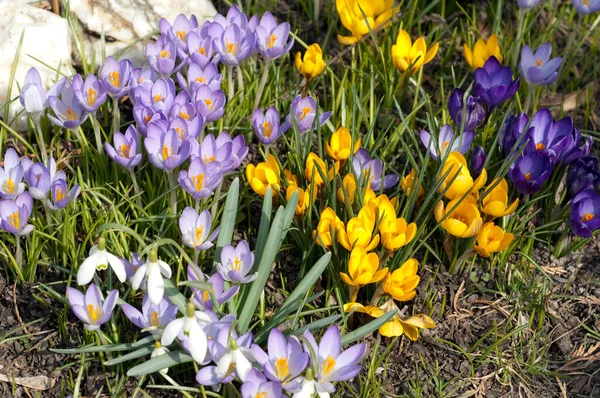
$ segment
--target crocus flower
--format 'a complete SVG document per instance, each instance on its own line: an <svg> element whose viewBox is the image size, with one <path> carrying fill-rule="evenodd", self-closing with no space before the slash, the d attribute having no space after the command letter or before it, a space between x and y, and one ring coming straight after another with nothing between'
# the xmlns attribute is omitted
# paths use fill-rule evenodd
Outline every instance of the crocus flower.
<svg viewBox="0 0 600 398"><path fill-rule="evenodd" d="M508 194L508 185L506 179L502 178L503 179L495 179L490 186L485 189L484 196L481 197L482 212L493 218L502 217L513 213L516 209L519 203L519 198L515 199L511 204L508 204L509 197Z"/></svg>
<svg viewBox="0 0 600 398"><path fill-rule="evenodd" d="M383 25L387 24L392 17L394 12L399 10L394 9L394 2L389 0L336 0L336 8L343 26L351 32L351 36L344 36L338 35L338 41L344 45L351 45L355 43L364 36L377 29Z"/></svg>
<svg viewBox="0 0 600 398"><path fill-rule="evenodd" d="M159 332L162 329L176 317L179 308L170 301L165 295L157 305L152 303L147 295L145 295L142 302L142 312L141 312L130 304L123 303L121 307L126 317L134 324L141 329L151 328L156 328L149 331L153 333Z"/></svg>
<svg viewBox="0 0 600 398"><path fill-rule="evenodd" d="M405 334L411 341L417 341L420 329L429 329L435 327L435 322L428 316L424 314L417 314L410 317L402 318L399 316L394 317L393 319L380 327L378 331L382 336L389 337L397 337Z"/></svg>
<svg viewBox="0 0 600 398"><path fill-rule="evenodd" d="M496 253L501 251L508 247L512 242L514 237L512 233L507 233L500 226L495 226L493 222L486 222L482 227L476 238L477 243L474 248L479 255L483 257L490 257L490 253Z"/></svg>
<svg viewBox="0 0 600 398"><path fill-rule="evenodd" d="M510 114L506 120L505 125L500 134L499 143L501 149L506 157L514 156L514 152L511 156L511 152L522 147L526 141L526 137L520 138L529 122L529 117L523 113L519 113L517 116ZM515 147L518 142L518 148Z"/></svg>
<svg viewBox="0 0 600 398"><path fill-rule="evenodd" d="M214 62L213 59L213 39L209 36L203 37L195 31L190 31L187 35L187 45L191 63L197 65L201 68L205 68L209 63Z"/></svg>
<svg viewBox="0 0 600 398"><path fill-rule="evenodd" d="M240 288L240 285L235 285L226 289L225 286L223 277L217 272L210 277L206 282L210 283L212 287L210 290L199 290L192 287L193 294L191 299L195 306L204 310L212 310L215 304L212 299L211 292L214 293L218 306L224 304L237 294ZM188 280L201 280L194 271L190 271L191 266L188 266Z"/></svg>
<svg viewBox="0 0 600 398"><path fill-rule="evenodd" d="M448 103L448 108L450 115L452 118L459 131L469 131L474 130L483 122L484 122L487 116L485 105L479 98L468 95L465 103L464 98L464 92L457 88L452 91Z"/></svg>
<svg viewBox="0 0 600 398"><path fill-rule="evenodd" d="M316 43L309 45L303 57L301 52L297 52L295 58L295 66L303 77L308 81L312 80L323 72L326 66L326 65L323 59L323 53L319 44Z"/></svg>
<svg viewBox="0 0 600 398"><path fill-rule="evenodd" d="M350 156L352 149L355 154L360 149L361 143L360 136L353 145L352 141L352 137L350 133L346 128L342 126L337 131L333 133L329 141L325 144L325 148L330 157L337 161L347 160Z"/></svg>
<svg viewBox="0 0 600 398"><path fill-rule="evenodd" d="M24 173L23 167L17 153L13 148L9 148L5 153L4 158L4 168L0 167L0 196L4 199L13 199L25 191L25 184L22 182Z"/></svg>
<svg viewBox="0 0 600 398"><path fill-rule="evenodd" d="M48 105L47 94L42 84L41 78L36 68L32 67L28 71L25 77L25 81L20 93L20 100L21 104L29 115L35 120L39 120L42 114Z"/></svg>
<svg viewBox="0 0 600 398"><path fill-rule="evenodd" d="M252 268L254 261L254 254L250 251L248 243L243 239L235 248L231 245L227 245L222 249L220 261L217 265L217 269L224 280L236 283L249 283L258 277L258 273L248 274Z"/></svg>
<svg viewBox="0 0 600 398"><path fill-rule="evenodd" d="M382 245L387 250L393 252L411 242L416 234L417 226L414 222L409 224L406 221L403 217L397 218L393 215L386 218L380 222L379 227Z"/></svg>
<svg viewBox="0 0 600 398"><path fill-rule="evenodd" d="M531 194L538 192L542 186L549 178L554 168L554 164L550 156L540 151L536 151L520 157L512 164L509 170L508 175L518 191L522 193Z"/></svg>
<svg viewBox="0 0 600 398"><path fill-rule="evenodd" d="M474 69L482 68L489 58L494 57L500 62L502 62L502 56L500 52L500 48L498 42L498 38L496 34L492 34L486 42L482 37L477 40L473 49L469 48L467 44L463 44L463 54L468 64Z"/></svg>
<svg viewBox="0 0 600 398"><path fill-rule="evenodd" d="M351 218L346 225L345 230L340 228L337 232L337 237L340 244L350 251L359 246L368 252L374 250L377 246L379 244L380 238L379 234L374 234L375 230L375 225L377 216L377 212L375 206L368 204L363 206L356 217Z"/></svg>
<svg viewBox="0 0 600 398"><path fill-rule="evenodd" d="M436 160L445 158L447 152L459 152L464 155L469 151L472 142L475 134L473 130L465 130L463 134L456 136L451 126L446 124L442 126L436 141L432 141L431 135L427 131L423 130L420 133L420 139L424 146L429 149L431 157Z"/></svg>
<svg viewBox="0 0 600 398"><path fill-rule="evenodd" d="M249 184L254 191L261 196L265 195L267 188L270 188L272 194L276 194L280 188L280 170L276 159L273 155L269 154L267 158L267 162L262 162L256 165L250 164L246 166L245 174Z"/></svg>
<svg viewBox="0 0 600 398"><path fill-rule="evenodd" d="M573 5L579 14L588 15L600 11L600 0L572 0Z"/></svg>
<svg viewBox="0 0 600 398"><path fill-rule="evenodd" d="M106 323L111 318L113 309L116 306L119 293L117 289L110 291L104 301L101 291L96 284L92 283L88 288L85 295L76 289L67 286L67 296L73 312L79 319L85 323L84 327L89 331L98 330L102 324Z"/></svg>
<svg viewBox="0 0 600 398"><path fill-rule="evenodd" d="M424 188L420 185L416 179L416 170L413 168L410 173L403 177L401 184L401 188L405 195L410 196L413 188L418 185L418 191L417 198L422 198L424 195Z"/></svg>
<svg viewBox="0 0 600 398"><path fill-rule="evenodd" d="M130 60L126 59L118 61L111 56L106 58L105 62L98 72L98 77L107 91L109 96L113 98L120 98L128 94L132 72L132 64Z"/></svg>
<svg viewBox="0 0 600 398"><path fill-rule="evenodd" d="M286 121L282 124L280 129L284 133L293 126L293 120L295 120L296 126L301 134L313 130L317 110L317 106L315 98L308 96L303 98L300 94L292 101L292 112L287 116ZM333 112L327 112L319 114L318 127L319 127L326 123L331 116Z"/></svg>
<svg viewBox="0 0 600 398"><path fill-rule="evenodd" d="M401 29L398 34L396 42L391 49L391 54L393 62L396 68L402 72L409 70L410 74L414 74L420 70L424 65L432 61L438 51L439 43L434 43L428 51L424 36L420 37L413 43L409 34L403 29Z"/></svg>
<svg viewBox="0 0 600 398"><path fill-rule="evenodd" d="M325 174L327 180L330 181L334 178L334 176L339 170L339 163L336 162L333 167L328 170L326 165L324 161L316 154L314 152L310 152L306 160L305 171L305 176L308 181L316 186L316 188L323 188L325 181L322 174Z"/></svg>
<svg viewBox="0 0 600 398"><path fill-rule="evenodd" d="M318 189L312 189L312 198L311 195L311 188L303 189L295 185L289 184L286 190L286 200L289 202L294 194L297 192L298 200L296 205L295 214L297 216L303 216L311 203L314 203L318 194Z"/></svg>
<svg viewBox="0 0 600 398"><path fill-rule="evenodd" d="M521 60L519 64L519 69L522 77L532 86L543 85L548 85L552 83L557 79L558 75L557 71L561 64L563 58L559 57L550 59L552 48L551 43L543 43L534 54L532 50L528 45L524 45L521 51Z"/></svg>
<svg viewBox="0 0 600 398"><path fill-rule="evenodd" d="M248 57L255 47L256 41L256 35L252 32L250 33L233 24L224 29L217 24L211 25L211 35L214 39L213 43L215 50L220 56L220 62L226 65L233 66L237 65ZM220 30L215 30L218 25Z"/></svg>
<svg viewBox="0 0 600 398"><path fill-rule="evenodd" d="M165 19L162 17L159 23L160 30L162 35L167 37L175 42L179 48L185 51L187 50L186 41L188 33L198 29L198 21L195 15L192 15L189 19L183 14L179 14L175 19L172 25Z"/></svg>
<svg viewBox="0 0 600 398"><path fill-rule="evenodd" d="M252 352L256 360L263 368L264 373L270 380L280 382L285 390L297 388L297 384L294 379L306 368L309 362L309 355L303 350L299 340L295 336L291 336L288 342L283 334L278 329L272 328L268 338L268 354L256 344L252 345Z"/></svg>
<svg viewBox="0 0 600 398"><path fill-rule="evenodd" d="M230 162L222 163L221 168L223 173L238 169L241 165L242 161L247 157L249 150L248 146L246 145L244 135L239 135L233 138L227 132L223 131L217 136L215 141L217 146L217 152L227 146L231 145L231 149Z"/></svg>
<svg viewBox="0 0 600 398"><path fill-rule="evenodd" d="M510 67L502 67L497 58L493 56L487 60L483 66L475 71L475 82L473 88L474 92L490 107L490 109L502 104L512 97L518 90L520 82L519 78L513 80L512 73Z"/></svg>
<svg viewBox="0 0 600 398"><path fill-rule="evenodd" d="M573 196L585 189L596 189L600 183L599 159L592 157L584 157L579 159L569 167L567 174L567 181L569 192Z"/></svg>
<svg viewBox="0 0 600 398"><path fill-rule="evenodd" d="M261 55L266 58L272 60L280 57L289 52L294 43L294 39L289 39L290 26L287 22L277 25L276 21L272 14L267 11L262 17L259 24L255 30L257 38L257 47Z"/></svg>
<svg viewBox="0 0 600 398"><path fill-rule="evenodd" d="M131 262L124 258L120 258L125 268L127 278L131 283L131 279L135 274L139 267L140 267L145 263L143 259L139 256L139 254L135 252L131 254ZM140 288L145 291L146 289L145 283L142 282L142 286Z"/></svg>
<svg viewBox="0 0 600 398"><path fill-rule="evenodd" d="M479 177L483 169L487 156L482 146L476 146L473 151L471 155L471 175L475 178Z"/></svg>
<svg viewBox="0 0 600 398"><path fill-rule="evenodd" d="M233 146L233 142L224 142L222 137L220 145L217 143L217 139L211 134L207 134L200 146L193 143L192 150L192 158L200 158L206 167L211 166L220 173L224 174L233 169L237 163L232 154Z"/></svg>
<svg viewBox="0 0 600 398"><path fill-rule="evenodd" d="M570 227L574 234L580 237L588 238L592 236L592 233L600 228L600 217L596 217L595 215L600 213L600 196L592 189L585 189L578 193L573 200L570 206Z"/></svg>
<svg viewBox="0 0 600 398"><path fill-rule="evenodd" d="M17 196L15 200L0 200L0 225L6 232L11 233L18 237L29 234L34 229L33 225L27 223L32 212L33 206L33 200L31 196L28 192L24 192Z"/></svg>
<svg viewBox="0 0 600 398"><path fill-rule="evenodd" d="M451 152L447 157L438 178L444 178L438 189L439 192L444 192L444 196L449 199L461 198L467 192L477 192L485 183L487 179L487 173L483 170L480 176L474 180L471 175L467 166L466 160L463 155L457 152Z"/></svg>
<svg viewBox="0 0 600 398"><path fill-rule="evenodd" d="M168 77L182 67L184 64L183 62L176 68L177 51L175 43L164 36L162 36L155 42L149 42L146 46L146 56L148 64L157 74L163 77Z"/></svg>
<svg viewBox="0 0 600 398"><path fill-rule="evenodd" d="M77 275L77 283L80 285L87 285L93 278L96 270L105 270L109 265L121 283L126 280L126 273L124 265L120 258L110 253L106 249L106 239L102 237L98 240L98 245L93 245L89 252L89 255L80 266Z"/></svg>
<svg viewBox="0 0 600 398"><path fill-rule="evenodd" d="M147 282L147 294L152 304L158 305L161 301L164 295L164 282L163 277L170 278L172 273L170 266L164 262L158 259L157 252L151 249L146 263L139 267L132 278L131 281L132 288L135 290L139 289L145 278Z"/></svg>
<svg viewBox="0 0 600 398"><path fill-rule="evenodd" d="M76 183L69 191L66 179L62 178L56 178L52 183L50 190L50 196L46 203L47 207L53 210L60 210L65 208L68 204L73 202L77 198L80 193L80 186Z"/></svg>
<svg viewBox="0 0 600 398"><path fill-rule="evenodd" d="M222 76L219 72L215 64L209 63L203 68L202 68L193 62L188 68L186 78L182 73L178 72L177 77L180 87L186 91L190 97L193 97L194 93L198 90L201 85L206 85L213 91L219 90L222 82Z"/></svg>
<svg viewBox="0 0 600 398"><path fill-rule="evenodd" d="M169 345L177 338L187 340L186 346L194 360L198 363L202 363L206 357L207 349L207 336L198 322L200 317L205 323L210 321L202 311L195 311L194 305L190 302L188 302L185 316L171 321L164 329L161 339L161 344L165 346Z"/></svg>
<svg viewBox="0 0 600 398"><path fill-rule="evenodd" d="M328 248L332 246L334 238L338 230L345 228L343 223L332 208L328 207L321 214L316 230L313 231L313 237L320 246Z"/></svg>
<svg viewBox="0 0 600 398"><path fill-rule="evenodd" d="M196 200L203 199L211 196L216 188L216 187L220 185L223 179L217 165L213 163L205 165L201 158L196 157L191 160L189 169L180 171L178 179L179 185Z"/></svg>
<svg viewBox="0 0 600 398"><path fill-rule="evenodd" d="M478 234L482 226L483 222L475 199L472 195L468 195L461 201L461 197L451 200L445 207L443 201L439 201L434 210L434 215L436 220L442 228L452 235L461 238L465 238L472 237Z"/></svg>
<svg viewBox="0 0 600 398"><path fill-rule="evenodd" d="M212 218L209 211L204 209L199 215L193 207L185 207L179 220L179 227L183 237L183 243L187 246L196 250L206 250L213 246L213 241L216 237L219 231L219 227L215 228L211 234L212 222Z"/></svg>
<svg viewBox="0 0 600 398"><path fill-rule="evenodd" d="M242 385L240 389L243 398L254 398L258 397L265 398L278 398L282 397L282 388L280 383L267 380L263 373L253 368L246 376L246 380Z"/></svg>
<svg viewBox="0 0 600 398"><path fill-rule="evenodd" d="M72 83L73 90L79 106L85 110L86 112L93 113L97 111L99 107L105 103L107 98L107 92L105 88L94 74L89 74L84 81L80 74L76 74L73 78Z"/></svg>
<svg viewBox="0 0 600 398"><path fill-rule="evenodd" d="M145 148L148 152L150 160L155 167L165 170L169 172L183 163L188 157L190 153L190 145L189 140L181 139L175 130L165 131L157 122L153 122L148 127L147 136L144 141Z"/></svg>
<svg viewBox="0 0 600 398"><path fill-rule="evenodd" d="M519 7L521 8L528 9L532 8L540 4L542 0L518 0L517 2Z"/></svg>
<svg viewBox="0 0 600 398"><path fill-rule="evenodd" d="M265 145L272 145L283 133L280 127L280 118L279 113L275 107L270 107L265 113L260 109L255 110L252 115L252 124L256 135L261 143Z"/></svg>
<svg viewBox="0 0 600 398"><path fill-rule="evenodd" d="M206 122L212 122L221 118L224 113L224 108L226 101L224 92L221 90L213 90L207 85L201 85L196 92L194 98L194 102L198 112L204 117Z"/></svg>
<svg viewBox="0 0 600 398"><path fill-rule="evenodd" d="M361 148L354 154L353 167L357 179L360 179L362 175L366 176L370 186L374 191L378 191L382 189L389 189L395 186L399 181L399 177L393 174L383 175L383 161L379 159L372 159L365 148Z"/></svg>
<svg viewBox="0 0 600 398"><path fill-rule="evenodd" d="M581 134L579 129L575 126L573 126L572 135L573 136L572 143L573 141L572 147L565 146L560 156L563 163L566 164L570 164L577 160L581 158L586 157L590 154L592 145L594 140L592 136L589 136L584 139L583 143L581 143Z"/></svg>
<svg viewBox="0 0 600 398"><path fill-rule="evenodd" d="M400 301L410 301L417 295L415 290L420 280L419 276L417 275L418 267L418 261L412 257L401 265L403 266L388 274L382 284L383 290L395 300Z"/></svg>
<svg viewBox="0 0 600 398"><path fill-rule="evenodd" d="M376 253L367 253L362 247L356 247L352 250L348 264L348 273L339 273L342 280L345 283L350 286L359 288L365 285L378 282L384 279L388 273L388 268L379 269L379 259Z"/></svg>
<svg viewBox="0 0 600 398"><path fill-rule="evenodd" d="M135 95L135 89L139 86L143 86L146 90L150 90L152 86L156 79L154 70L150 69L143 69L138 67L133 69L131 75L130 79L129 92L128 94L131 100Z"/></svg>
<svg viewBox="0 0 600 398"><path fill-rule="evenodd" d="M48 115L49 119L56 125L68 129L75 129L81 125L87 116L87 114L84 109L80 107L71 84L67 80L61 90L56 96L50 95L48 98L48 102L53 111L56 116Z"/></svg>
<svg viewBox="0 0 600 398"><path fill-rule="evenodd" d="M105 148L110 158L120 165L128 169L132 169L138 165L142 158L142 154L137 152L138 135L136 129L132 124L127 129L124 135L119 132L114 132L113 139L114 147L107 142L105 144Z"/></svg>
<svg viewBox="0 0 600 398"><path fill-rule="evenodd" d="M155 112L160 111L167 115L175 101L176 95L176 90L174 81L170 79L159 78L150 85L139 86L134 90L133 90L136 103L140 103L146 106L152 107Z"/></svg>

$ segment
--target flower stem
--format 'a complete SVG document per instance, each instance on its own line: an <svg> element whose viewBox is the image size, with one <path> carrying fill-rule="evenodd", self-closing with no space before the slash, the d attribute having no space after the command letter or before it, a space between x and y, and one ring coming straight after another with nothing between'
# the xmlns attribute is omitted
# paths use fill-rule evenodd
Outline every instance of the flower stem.
<svg viewBox="0 0 600 398"><path fill-rule="evenodd" d="M46 166L48 157L47 150L45 143L43 132L40 121L40 118L37 118L34 123L38 134L38 143L40 150L41 154L41 158L44 164L45 164Z"/></svg>
<svg viewBox="0 0 600 398"><path fill-rule="evenodd" d="M141 196L141 192L133 169L128 169L130 175L132 180L133 185L136 198L135 197L136 205L140 208L142 208Z"/></svg>
<svg viewBox="0 0 600 398"><path fill-rule="evenodd" d="M516 39L515 43L513 45L514 50L513 51L512 62L513 70L515 70L518 64L520 45L522 38L521 38L525 21L525 17L527 10L525 9L519 9L518 14L518 27Z"/></svg>
<svg viewBox="0 0 600 398"><path fill-rule="evenodd" d="M16 249L15 258L17 265L20 271L22 268L22 253L20 237L21 236L15 235L16 243Z"/></svg>
<svg viewBox="0 0 600 398"><path fill-rule="evenodd" d="M98 153L100 153L101 154L103 149L101 136L100 127L97 119L96 112L92 112L90 116L92 120L92 124L94 132Z"/></svg>
<svg viewBox="0 0 600 398"><path fill-rule="evenodd" d="M119 131L120 127L120 111L119 107L118 100L119 99L115 98L113 100L113 124L112 129L113 129L112 133Z"/></svg>
<svg viewBox="0 0 600 398"><path fill-rule="evenodd" d="M244 91L244 87L243 74L240 66L238 65L237 64L236 68L238 84L238 89L242 92Z"/></svg>
<svg viewBox="0 0 600 398"><path fill-rule="evenodd" d="M176 178L172 170L167 173L169 183L170 191L171 189L170 196L170 205L171 211L174 216L177 214L177 192L176 188L177 184Z"/></svg>
<svg viewBox="0 0 600 398"><path fill-rule="evenodd" d="M233 100L234 92L233 70L233 66L229 65L227 68L228 89L228 103L232 101Z"/></svg>
<svg viewBox="0 0 600 398"><path fill-rule="evenodd" d="M50 234L51 234L54 232L52 216L51 210L44 201L44 205L43 205L45 213L46 221L46 222L49 228Z"/></svg>
<svg viewBox="0 0 600 398"><path fill-rule="evenodd" d="M256 109L259 107L267 80L270 64L270 60L268 59L266 60L265 60L263 72L258 88L253 108Z"/></svg>
<svg viewBox="0 0 600 398"><path fill-rule="evenodd" d="M221 182L214 193L215 201L211 209L211 216L213 220L215 219L218 208L219 202L218 196L220 195L222 188L224 179Z"/></svg>

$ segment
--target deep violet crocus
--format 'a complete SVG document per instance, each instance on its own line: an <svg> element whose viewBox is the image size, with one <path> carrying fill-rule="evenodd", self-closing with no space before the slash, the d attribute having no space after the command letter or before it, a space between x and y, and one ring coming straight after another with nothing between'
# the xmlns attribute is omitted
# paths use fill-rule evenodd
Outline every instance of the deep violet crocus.
<svg viewBox="0 0 600 398"><path fill-rule="evenodd" d="M216 227L211 233L212 225L212 218L209 211L204 209L199 215L193 207L186 207L183 211L181 216L179 219L179 227L183 237L183 243L187 246L196 250L205 250L213 246L213 241L217 236L219 231L219 227Z"/></svg>
<svg viewBox="0 0 600 398"><path fill-rule="evenodd" d="M252 124L256 135L261 143L265 145L271 145L282 135L282 131L280 127L280 115L276 108L270 107L264 112L260 109L255 110L252 115Z"/></svg>
<svg viewBox="0 0 600 398"><path fill-rule="evenodd" d="M399 182L399 177L393 174L383 175L383 161L380 159L372 159L365 148L361 148L354 154L353 163L353 167L356 178L359 179L363 176L367 177L371 188L375 191L392 188L394 186Z"/></svg>
<svg viewBox="0 0 600 398"><path fill-rule="evenodd" d="M520 157L515 161L509 170L508 175L511 180L519 192L527 194L533 194L539 191L544 183L548 180L553 170L554 166L553 162L550 156L540 151L536 151Z"/></svg>
<svg viewBox="0 0 600 398"><path fill-rule="evenodd" d="M599 159L593 157L582 157L570 165L567 174L567 182L569 193L574 196L585 189L596 189L600 183Z"/></svg>
<svg viewBox="0 0 600 398"><path fill-rule="evenodd" d="M482 146L476 146L473 151L471 155L471 175L474 179L478 177L481 173L486 160L487 156Z"/></svg>
<svg viewBox="0 0 600 398"><path fill-rule="evenodd" d="M33 200L31 196L28 192L24 192L17 196L15 200L0 200L0 225L6 232L11 233L17 237L29 234L34 229L33 225L27 223L32 212L33 204Z"/></svg>
<svg viewBox="0 0 600 398"><path fill-rule="evenodd" d="M464 92L457 88L452 91L448 103L448 110L455 124L459 130L468 131L475 130L479 125L485 121L487 114L485 105L480 98L468 95L465 102L464 99ZM464 120L464 127L463 124L463 118Z"/></svg>
<svg viewBox="0 0 600 398"><path fill-rule="evenodd" d="M561 157L563 164L570 164L578 159L588 156L590 154L592 145L594 140L592 136L586 137L581 143L581 134L579 129L575 125L572 132L573 138L573 145L571 148L565 147L560 157Z"/></svg>
<svg viewBox="0 0 600 398"><path fill-rule="evenodd" d="M443 125L440 130L437 140L432 140L431 136L427 131L423 130L420 133L420 137L421 141L426 148L429 149L431 157L436 160L444 157L446 153L458 151L462 154L466 154L469 150L475 134L473 130L466 130L462 135L456 136L451 126L449 125Z"/></svg>
<svg viewBox="0 0 600 398"><path fill-rule="evenodd" d="M142 158L142 154L138 152L138 135L136 129L132 124L127 129L124 135L119 132L114 132L113 139L114 147L107 142L105 144L105 148L110 158L120 165L128 169L133 169L139 164Z"/></svg>
<svg viewBox="0 0 600 398"><path fill-rule="evenodd" d="M127 59L118 62L114 57L110 56L106 58L105 62L98 72L98 77L108 92L108 95L114 98L120 98L128 94L133 67L131 61Z"/></svg>
<svg viewBox="0 0 600 398"><path fill-rule="evenodd" d="M16 151L13 148L9 148L5 153L4 158L4 167L0 167L0 196L4 199L13 199L25 191L25 184L22 182L24 174L24 170L18 155Z"/></svg>
<svg viewBox="0 0 600 398"><path fill-rule="evenodd" d="M76 97L71 82L65 81L62 85L61 91L55 96L48 96L48 102L53 111L56 116L48 115L49 119L56 125L64 128L73 130L80 126L87 116L86 112L79 104Z"/></svg>
<svg viewBox="0 0 600 398"><path fill-rule="evenodd" d="M528 139L527 147L524 152L529 153L537 151L541 151L550 156L553 162L557 163L563 153L574 147L573 126L573 121L571 117L566 117L555 122L553 120L552 115L548 109L543 108L538 110L530 121L526 139Z"/></svg>
<svg viewBox="0 0 600 398"><path fill-rule="evenodd" d="M316 116L317 108L316 100L311 96L303 97L299 95L292 101L292 112L287 117L285 122L281 125L280 130L284 133L293 126L293 120L295 120L296 125L300 133L305 133L312 130ZM331 116L332 112L326 112L319 115L318 126L323 126Z"/></svg>
<svg viewBox="0 0 600 398"><path fill-rule="evenodd" d="M158 123L154 122L148 126L147 136L144 140L144 144L149 156L150 160L154 166L169 172L180 165L188 158L190 151L190 145L189 141L185 139L181 139L176 131L172 130L165 131Z"/></svg>
<svg viewBox="0 0 600 398"><path fill-rule="evenodd" d="M224 246L221 254L220 263L217 264L217 269L224 280L236 283L249 283L258 277L258 273L248 274L252 268L254 261L254 254L250 251L248 243L243 239L235 248L231 245Z"/></svg>
<svg viewBox="0 0 600 398"><path fill-rule="evenodd" d="M499 144L505 156L508 157L517 145L519 149L526 143L526 137L521 137L525 128L529 122L529 118L525 113L520 113L516 116L511 114L507 118L499 139Z"/></svg>
<svg viewBox="0 0 600 398"><path fill-rule="evenodd" d="M85 323L84 327L91 331L99 329L101 325L105 323L111 318L113 309L116 306L119 293L117 289L110 291L104 301L101 291L95 283L89 285L85 295L76 289L67 286L67 296L73 312L79 319Z"/></svg>
<svg viewBox="0 0 600 398"><path fill-rule="evenodd" d="M58 178L60 179L55 179L50 188L50 196L48 200L47 198L46 205L47 207L53 210L61 210L65 208L68 204L73 202L80 194L80 186L76 183L69 191L66 179Z"/></svg>
<svg viewBox="0 0 600 398"><path fill-rule="evenodd" d="M573 5L579 14L588 15L600 11L600 0L572 0Z"/></svg>
<svg viewBox="0 0 600 398"><path fill-rule="evenodd" d="M600 228L600 217L595 216L600 214L600 196L594 189L585 189L577 194L570 205L570 227L574 234L580 237L588 238L592 236L592 233Z"/></svg>
<svg viewBox="0 0 600 398"><path fill-rule="evenodd" d="M290 29L290 25L286 22L278 25L273 15L267 11L261 18L258 26L256 27L257 45L259 51L262 56L268 59L276 59L289 52L294 43L294 39L289 39Z"/></svg>
<svg viewBox="0 0 600 398"><path fill-rule="evenodd" d="M148 295L145 295L142 302L142 310L141 312L130 304L124 303L121 307L126 317L134 324L141 329L152 328L149 333L158 333L170 322L175 319L179 308L171 302L166 295L158 304L153 304L150 300Z"/></svg>
<svg viewBox="0 0 600 398"><path fill-rule="evenodd" d="M84 81L80 74L76 74L72 80L72 87L77 101L80 107L86 111L86 112L93 113L97 111L99 107L105 103L107 98L107 92L105 88L96 77L94 74L89 74Z"/></svg>
<svg viewBox="0 0 600 398"><path fill-rule="evenodd" d="M191 160L189 169L180 171L178 179L179 185L196 200L198 200L210 197L222 181L222 175L219 166L213 162L205 165L201 158L196 157Z"/></svg>
<svg viewBox="0 0 600 398"><path fill-rule="evenodd" d="M552 48L551 43L543 43L534 54L532 50L528 45L524 45L521 51L521 59L519 65L519 69L522 77L532 86L543 85L548 85L552 83L557 79L558 75L557 71L561 64L563 58L559 57L550 59Z"/></svg>
<svg viewBox="0 0 600 398"><path fill-rule="evenodd" d="M510 67L503 67L493 55L485 63L483 67L475 70L475 82L473 88L474 93L478 95L491 109L502 104L512 97L518 90L520 82L519 78L513 80L512 72Z"/></svg>

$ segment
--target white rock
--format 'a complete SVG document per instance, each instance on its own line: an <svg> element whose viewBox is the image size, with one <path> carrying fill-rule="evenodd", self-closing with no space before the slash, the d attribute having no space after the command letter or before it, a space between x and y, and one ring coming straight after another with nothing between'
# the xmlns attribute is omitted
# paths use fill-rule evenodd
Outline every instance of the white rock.
<svg viewBox="0 0 600 398"><path fill-rule="evenodd" d="M71 74L71 40L68 24L66 20L46 10L24 4L24 1L10 0L0 0L0 54L4 55L0 59L0 106L19 95L19 87L23 86L26 73L34 65L40 73L42 81L47 90L54 82L57 75L57 70L67 74ZM18 99L9 106L9 123L14 123L14 116L22 112L17 118L17 127L21 130L25 129L28 122ZM12 83L10 98L7 99L11 73L21 35L24 30L24 35L15 75L15 79Z"/></svg>
<svg viewBox="0 0 600 398"><path fill-rule="evenodd" d="M70 10L78 19L83 27L93 35L86 34L84 38L85 47L87 51L86 58L90 60L95 50L97 65L101 63L102 43L99 37L102 31L107 39L105 46L106 56L111 55L120 58L127 57L137 64L145 63L145 46L149 37L159 31L158 25L161 18L166 18L171 24L180 13L187 16L196 15L200 24L215 16L216 10L209 0L70 0Z"/></svg>

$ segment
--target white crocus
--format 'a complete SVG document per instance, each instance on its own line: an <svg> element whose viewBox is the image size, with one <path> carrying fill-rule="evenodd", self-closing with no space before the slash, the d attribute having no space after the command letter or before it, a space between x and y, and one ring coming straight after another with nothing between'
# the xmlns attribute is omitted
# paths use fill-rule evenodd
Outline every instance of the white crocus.
<svg viewBox="0 0 600 398"><path fill-rule="evenodd" d="M160 342L156 341L155 343L155 347L151 354L151 359L158 356L168 353L169 351L168 349L162 346ZM168 368L164 368L164 369L159 370L160 373L166 375L168 372Z"/></svg>
<svg viewBox="0 0 600 398"><path fill-rule="evenodd" d="M132 278L131 283L134 290L140 289L139 288L146 276L147 282L147 291L150 301L157 306L161 301L164 295L164 282L163 277L167 278L171 278L171 269L168 264L158 259L156 250L150 250L147 262L139 267Z"/></svg>
<svg viewBox="0 0 600 398"><path fill-rule="evenodd" d="M187 341L190 354L197 363L202 363L206 357L207 349L207 337L202 327L200 326L199 321L206 324L210 323L210 318L201 311L195 311L194 305L191 301L187 303L185 316L171 321L164 329L161 340L161 344L165 346L172 344L176 337Z"/></svg>
<svg viewBox="0 0 600 398"><path fill-rule="evenodd" d="M126 279L126 273L124 265L120 259L106 250L106 242L105 238L101 237L96 245L91 248L89 253L89 257L85 259L79 268L77 275L77 283L80 285L87 285L93 278L96 270L103 270L110 266L115 273L120 282L124 282Z"/></svg>

